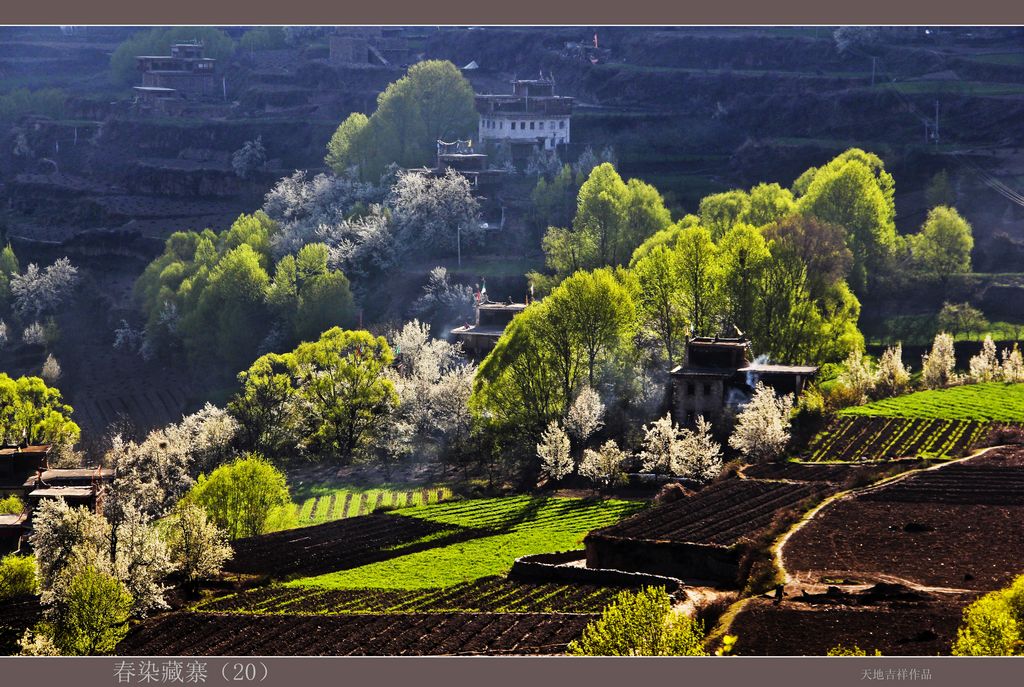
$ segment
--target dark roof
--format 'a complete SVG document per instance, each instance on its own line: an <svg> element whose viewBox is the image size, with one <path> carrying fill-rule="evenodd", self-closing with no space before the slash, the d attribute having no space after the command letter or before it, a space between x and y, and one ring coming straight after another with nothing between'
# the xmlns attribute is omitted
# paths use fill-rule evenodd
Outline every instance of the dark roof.
<svg viewBox="0 0 1024 687"><path fill-rule="evenodd" d="M21 528L27 519L27 514L23 513L16 514L0 514L0 529L5 528Z"/></svg>
<svg viewBox="0 0 1024 687"><path fill-rule="evenodd" d="M51 445L31 445L26 447L10 446L5 446L0 449L0 457L28 454L39 454L46 455L50 453Z"/></svg>
<svg viewBox="0 0 1024 687"><path fill-rule="evenodd" d="M522 311L527 307L527 303L510 303L487 302L477 306L483 310L505 310Z"/></svg>
<svg viewBox="0 0 1024 687"><path fill-rule="evenodd" d="M730 368L695 367L691 366L678 366L671 371L671 375L682 377L728 378L736 374L737 370Z"/></svg>
<svg viewBox="0 0 1024 687"><path fill-rule="evenodd" d="M686 342L690 345L707 346L737 348L749 348L751 342L744 338L705 337L695 337Z"/></svg>
<svg viewBox="0 0 1024 687"><path fill-rule="evenodd" d="M91 487L64 486L60 487L54 487L37 489L29 493L29 498L55 498L59 497L76 498L92 498L95 494L95 490Z"/></svg>
<svg viewBox="0 0 1024 687"><path fill-rule="evenodd" d="M751 372L763 374L769 374L808 375L816 373L820 369L816 366L794 366L753 363L738 370L740 372Z"/></svg>
<svg viewBox="0 0 1024 687"><path fill-rule="evenodd" d="M76 468L72 469L50 469L43 471L42 480L46 483L54 484L59 487L61 483L74 482L88 482L96 477L103 481L109 481L113 479L113 470L108 468ZM36 475L32 475L25 482L23 486L27 488L35 487L36 481Z"/></svg>

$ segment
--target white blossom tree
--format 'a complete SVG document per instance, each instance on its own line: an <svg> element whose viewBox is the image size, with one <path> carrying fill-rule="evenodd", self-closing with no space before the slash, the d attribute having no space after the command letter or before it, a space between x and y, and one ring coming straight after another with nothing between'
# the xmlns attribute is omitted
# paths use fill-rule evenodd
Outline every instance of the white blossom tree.
<svg viewBox="0 0 1024 687"><path fill-rule="evenodd" d="M579 473L596 484L599 488L606 488L620 483L624 480L623 465L628 456L614 441L609 439L596 450L586 449L583 454L579 469Z"/></svg>
<svg viewBox="0 0 1024 687"><path fill-rule="evenodd" d="M39 319L44 313L55 311L72 292L78 279L78 271L67 257L59 259L45 269L41 269L34 263L29 264L24 274L12 276L10 286L14 301L15 309L21 317Z"/></svg>
<svg viewBox="0 0 1024 687"><path fill-rule="evenodd" d="M581 389L568 410L565 420L565 427L571 437L581 444L585 443L591 436L603 426L603 419L605 407L597 391L588 385L584 385Z"/></svg>
<svg viewBox="0 0 1024 687"><path fill-rule="evenodd" d="M790 416L793 405L793 394L788 394L780 397L769 387L758 381L753 397L743 408L738 416L735 428L729 440L729 445L744 454L747 459L753 462L771 460L780 456L785 449L790 439Z"/></svg>
<svg viewBox="0 0 1024 687"><path fill-rule="evenodd" d="M1002 356L1002 368L1001 372L1002 380L1009 383L1020 383L1024 382L1024 359L1017 343L1014 343L1012 349L1004 349Z"/></svg>
<svg viewBox="0 0 1024 687"><path fill-rule="evenodd" d="M896 396L907 392L910 387L910 370L902 363L902 346L900 342L893 347L886 348L879 361L875 379L876 394L886 397Z"/></svg>
<svg viewBox="0 0 1024 687"><path fill-rule="evenodd" d="M8 329L6 322L0 318L0 349L6 346L9 340Z"/></svg>
<svg viewBox="0 0 1024 687"><path fill-rule="evenodd" d="M712 424L702 416L698 416L695 430L683 429L682 434L682 445L676 458L677 462L673 467L673 471L676 475L690 478L702 483L706 483L718 475L722 467L721 445L712 439Z"/></svg>
<svg viewBox="0 0 1024 687"><path fill-rule="evenodd" d="M31 540L36 563L37 577L42 596L42 603L47 606L53 602L54 589L61 572L79 556L99 567L110 569L109 549L110 525L104 518L82 507L71 508L63 499L47 499L41 501L33 516L33 529Z"/></svg>
<svg viewBox="0 0 1024 687"><path fill-rule="evenodd" d="M173 570L167 547L147 515L136 509L132 509L123 514L121 521L112 529L113 541L113 575L124 584L132 597L134 614L142 616L153 610L167 608L164 593L167 589L161 582Z"/></svg>
<svg viewBox="0 0 1024 687"><path fill-rule="evenodd" d="M397 180L390 192L389 203L398 243L404 250L435 255L455 254L458 241L463 248L478 241L482 235L479 204L472 194L467 178L449 169L443 176L434 177L414 172L400 172Z"/></svg>
<svg viewBox="0 0 1024 687"><path fill-rule="evenodd" d="M843 388L849 396L850 401L856 405L866 402L870 393L874 390L876 379L876 374L869 360L865 358L863 352L855 349L849 355L844 362L843 367L837 378L837 385Z"/></svg>
<svg viewBox="0 0 1024 687"><path fill-rule="evenodd" d="M537 452L541 465L541 475L551 480L557 481L570 474L573 470L574 466L570 451L570 439L564 430L556 421L552 421L542 435L541 440L537 445Z"/></svg>
<svg viewBox="0 0 1024 687"><path fill-rule="evenodd" d="M41 377L48 385L53 386L62 375L62 370L57 360L52 354L48 354L41 371Z"/></svg>
<svg viewBox="0 0 1024 687"><path fill-rule="evenodd" d="M640 455L641 463L644 471L659 474L671 474L681 462L681 452L684 446L683 441L683 433L672 421L670 414L666 412L665 416L644 427L645 434Z"/></svg>
<svg viewBox="0 0 1024 687"><path fill-rule="evenodd" d="M175 508L174 517L171 521L168 536L168 552L174 568L187 582L192 583L205 579L209 579L219 574L225 561L231 558L234 552L228 544L226 534L208 518L204 509L198 505L187 501L181 503Z"/></svg>
<svg viewBox="0 0 1024 687"><path fill-rule="evenodd" d="M969 380L974 383L981 383L994 381L1000 378L1002 372L995 344L990 335L986 335L981 350L978 355L972 357L969 362Z"/></svg>
<svg viewBox="0 0 1024 687"><path fill-rule="evenodd" d="M46 332L40 322L33 322L24 329L22 338L25 343L31 345L44 345L46 342Z"/></svg>
<svg viewBox="0 0 1024 687"><path fill-rule="evenodd" d="M940 389L955 384L958 380L958 376L955 372L955 357L953 336L945 332L941 332L935 335L930 352L922 356L922 382L926 389Z"/></svg>

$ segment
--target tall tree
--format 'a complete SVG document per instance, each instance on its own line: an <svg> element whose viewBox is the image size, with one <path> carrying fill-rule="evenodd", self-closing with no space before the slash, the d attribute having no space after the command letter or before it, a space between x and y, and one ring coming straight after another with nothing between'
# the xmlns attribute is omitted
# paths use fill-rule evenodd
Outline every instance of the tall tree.
<svg viewBox="0 0 1024 687"><path fill-rule="evenodd" d="M687 322L693 335L706 335L712 333L718 323L719 302L720 268L717 249L708 230L702 227L695 227L681 232L676 248L679 256L679 272L682 283L683 307Z"/></svg>
<svg viewBox="0 0 1024 687"><path fill-rule="evenodd" d="M945 282L952 274L971 271L971 254L974 244L971 225L953 208L945 206L937 206L930 210L919 234L912 236L910 242L913 259L919 270L936 275Z"/></svg>
<svg viewBox="0 0 1024 687"><path fill-rule="evenodd" d="M602 163L592 170L586 182L581 186L577 201L577 210L573 225L574 230L581 233L587 233L593 236L596 250L595 262L586 266L615 265L626 259L627 255L621 255L621 237L625 216L625 203L628 193L626 185L610 163Z"/></svg>

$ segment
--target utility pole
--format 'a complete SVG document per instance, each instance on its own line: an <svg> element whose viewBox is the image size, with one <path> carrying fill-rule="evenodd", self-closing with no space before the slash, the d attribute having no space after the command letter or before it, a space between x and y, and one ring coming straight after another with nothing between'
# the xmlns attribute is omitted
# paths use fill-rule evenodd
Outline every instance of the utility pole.
<svg viewBox="0 0 1024 687"><path fill-rule="evenodd" d="M877 58L878 57L872 56L871 86L874 86L875 84L876 62Z"/></svg>
<svg viewBox="0 0 1024 687"><path fill-rule="evenodd" d="M935 143L938 144L939 140L939 102L936 98L935 103L935 116L934 135Z"/></svg>
<svg viewBox="0 0 1024 687"><path fill-rule="evenodd" d="M461 225L457 225L457 264L461 269Z"/></svg>

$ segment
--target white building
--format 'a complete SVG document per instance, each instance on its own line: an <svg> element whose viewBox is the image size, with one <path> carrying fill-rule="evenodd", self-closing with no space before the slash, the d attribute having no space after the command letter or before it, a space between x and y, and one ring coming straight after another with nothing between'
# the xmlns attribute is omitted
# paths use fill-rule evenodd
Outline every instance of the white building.
<svg viewBox="0 0 1024 687"><path fill-rule="evenodd" d="M476 95L476 107L479 114L479 141L508 142L516 146L540 147L549 150L570 142L570 123L573 98L554 95L554 83L552 79L516 80L512 82L513 94L487 95Z"/></svg>

